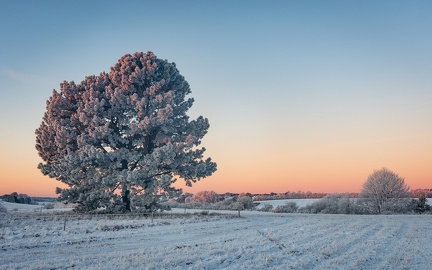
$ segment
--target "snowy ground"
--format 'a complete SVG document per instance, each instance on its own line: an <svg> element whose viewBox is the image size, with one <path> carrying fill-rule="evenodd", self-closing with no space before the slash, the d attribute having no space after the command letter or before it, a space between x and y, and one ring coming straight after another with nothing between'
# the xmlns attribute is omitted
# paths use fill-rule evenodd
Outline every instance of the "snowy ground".
<svg viewBox="0 0 432 270"><path fill-rule="evenodd" d="M4 206L6 207L7 211L12 212L24 212L40 210L44 206L39 205L21 204L14 203L4 202L1 200L0 199L0 203Z"/></svg>
<svg viewBox="0 0 432 270"><path fill-rule="evenodd" d="M109 219L105 218L69 218L64 229L64 218L34 213L12 213L8 216L0 217L0 269L181 269L428 269L432 264L432 235L430 231L432 224L432 215L405 215L383 216L277 214L244 211L241 218L235 217L236 213L231 216L198 215L179 218L156 218L153 223L147 218ZM184 209L176 209L177 212L183 213Z"/></svg>
<svg viewBox="0 0 432 270"><path fill-rule="evenodd" d="M282 199L280 200L272 200L256 201L254 202L260 203L257 208L257 209L261 209L265 204L268 204L273 206L273 208L276 208L278 206L286 204L288 202L292 202L296 203L298 207L304 207L313 203L320 200L321 199Z"/></svg>

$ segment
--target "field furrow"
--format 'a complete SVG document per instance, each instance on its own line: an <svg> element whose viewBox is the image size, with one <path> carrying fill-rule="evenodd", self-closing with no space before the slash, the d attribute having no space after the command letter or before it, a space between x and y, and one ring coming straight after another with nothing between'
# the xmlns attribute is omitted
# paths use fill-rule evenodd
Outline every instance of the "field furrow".
<svg viewBox="0 0 432 270"><path fill-rule="evenodd" d="M432 216L362 216L340 215L265 214L257 212L245 212L242 218L228 218L220 216L197 216L186 218L159 219L152 223L147 219L127 220L71 220L63 231L63 221L55 219L43 220L29 217L24 220L2 220L0 231L0 269L104 269L108 268L127 269L137 268L142 269L426 269L432 262L432 249L430 245L432 237L428 232L432 223Z"/></svg>

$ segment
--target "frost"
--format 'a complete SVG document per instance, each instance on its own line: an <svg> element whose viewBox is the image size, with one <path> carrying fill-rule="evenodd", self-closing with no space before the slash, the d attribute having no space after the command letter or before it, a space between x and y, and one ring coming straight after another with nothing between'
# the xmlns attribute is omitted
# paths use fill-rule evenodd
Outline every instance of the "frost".
<svg viewBox="0 0 432 270"><path fill-rule="evenodd" d="M214 269L429 269L432 262L432 252L430 228L431 215L378 215L374 216L352 215L315 215L263 213L252 211L244 211L241 219L219 215L223 213L233 216L236 212L228 211L220 212L196 210L196 214L191 214L194 210L188 209L188 213L180 218L155 216L154 222L143 216L106 215L96 216L68 216L65 228L63 216L50 216L45 213L21 216L16 213L14 218L0 219L1 228L0 233L0 269ZM173 209L174 216L184 212L184 209Z"/></svg>
<svg viewBox="0 0 432 270"><path fill-rule="evenodd" d="M61 83L59 92L54 90L52 95L47 102L46 112L40 126L36 131L36 148L44 162L38 165L42 173L67 184L70 188L59 190L62 200L78 204L81 210L90 211L98 208L115 209L119 203L127 211L150 207L139 198L144 195L153 199L156 195L174 192L171 179L183 178L187 185L209 176L216 171L216 164L209 158L203 159L204 148L196 149L209 127L208 120L201 116L191 122L186 113L193 103L193 98L186 99L186 95L190 93L190 87L173 63L157 58L152 52L123 55L108 73L102 73L98 76L88 76L79 84L65 81Z"/></svg>

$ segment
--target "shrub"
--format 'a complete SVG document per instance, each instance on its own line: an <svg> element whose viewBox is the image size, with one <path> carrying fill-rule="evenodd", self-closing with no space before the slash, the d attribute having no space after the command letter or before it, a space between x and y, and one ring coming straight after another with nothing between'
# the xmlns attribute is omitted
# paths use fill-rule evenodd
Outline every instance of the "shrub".
<svg viewBox="0 0 432 270"><path fill-rule="evenodd" d="M0 213L7 213L7 208L3 205L4 204L0 202Z"/></svg>
<svg viewBox="0 0 432 270"><path fill-rule="evenodd" d="M431 210L431 206L428 204L427 203L427 199L424 197L422 197L417 200L415 200L415 207L414 211L417 213L421 213L420 214Z"/></svg>
<svg viewBox="0 0 432 270"><path fill-rule="evenodd" d="M49 203L47 204L46 204L42 207L45 209L54 209L54 203Z"/></svg>
<svg viewBox="0 0 432 270"><path fill-rule="evenodd" d="M287 202L283 205L280 205L276 207L273 211L275 213L293 213L297 212L298 208L297 204L294 202Z"/></svg>
<svg viewBox="0 0 432 270"><path fill-rule="evenodd" d="M349 214L354 212L356 208L355 205L347 195L341 194L331 194L326 196L320 200L299 209L299 212L304 213L308 213L337 214Z"/></svg>
<svg viewBox="0 0 432 270"><path fill-rule="evenodd" d="M261 207L260 211L267 212L271 212L273 209L273 205L269 204L264 204L262 208Z"/></svg>

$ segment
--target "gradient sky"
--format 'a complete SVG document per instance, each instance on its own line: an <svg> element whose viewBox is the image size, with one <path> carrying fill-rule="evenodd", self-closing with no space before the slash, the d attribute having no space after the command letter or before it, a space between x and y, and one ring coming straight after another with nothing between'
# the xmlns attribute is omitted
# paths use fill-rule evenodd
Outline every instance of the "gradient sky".
<svg viewBox="0 0 432 270"><path fill-rule="evenodd" d="M203 142L208 155L218 163L218 172L184 191L213 190L217 192L281 192L292 191L333 192L359 192L362 184L375 169L386 167L402 176L411 188L432 188L432 1L127 1L23 1L1 0L0 8L0 195L15 191L35 196L55 196L54 189L61 183L42 175L36 167L41 160L35 149L35 129L39 127L45 108L45 102L63 80L79 82L86 76L106 71L125 53L152 51L159 57L176 63L180 72L190 84L196 102L190 111L192 117L203 115L209 119L211 127Z"/></svg>

